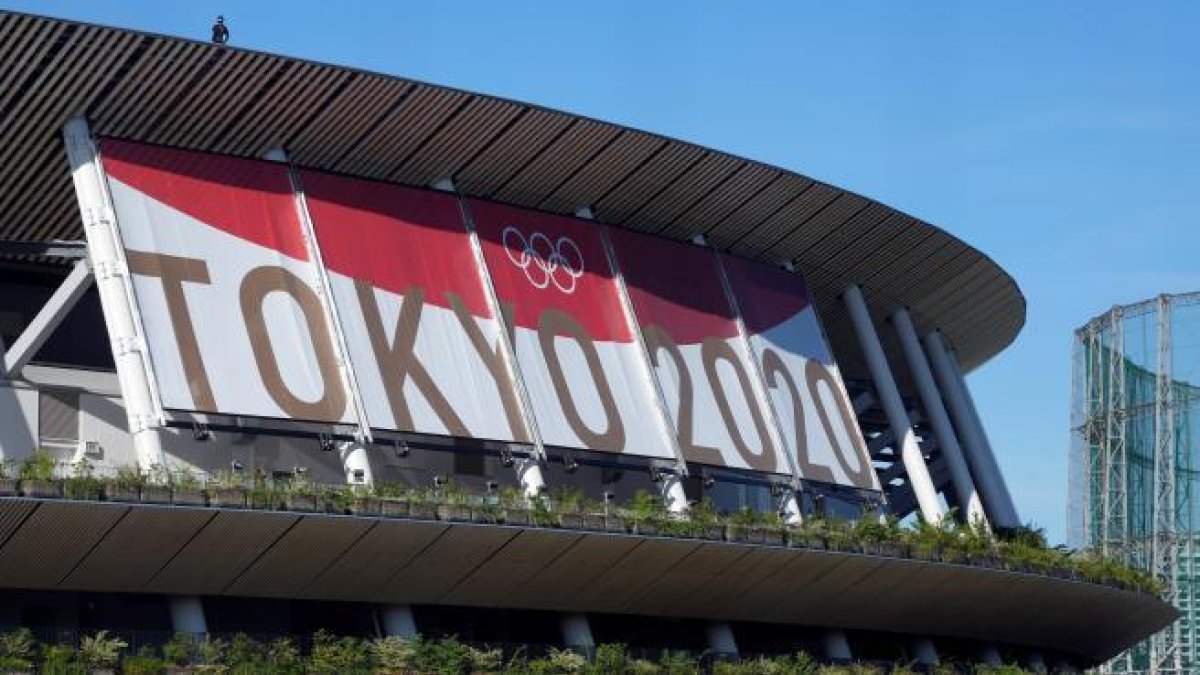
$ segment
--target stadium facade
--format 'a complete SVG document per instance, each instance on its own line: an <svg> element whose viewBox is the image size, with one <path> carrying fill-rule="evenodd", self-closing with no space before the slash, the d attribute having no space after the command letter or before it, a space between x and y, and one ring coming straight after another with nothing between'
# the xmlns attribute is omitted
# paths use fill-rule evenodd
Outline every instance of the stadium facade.
<svg viewBox="0 0 1200 675"><path fill-rule="evenodd" d="M1179 607L1182 617L1170 627L1103 666L1105 673L1193 673L1200 662L1197 651L1196 562L1196 473L1200 443L1193 421L1200 409L1200 355L1197 351L1200 293L1167 295L1125 306L1117 306L1088 322L1075 332L1072 437L1070 464L1070 537L1072 546L1098 551L1155 574L1167 589L1163 598Z"/></svg>
<svg viewBox="0 0 1200 675"><path fill-rule="evenodd" d="M789 171L669 138L531 105L384 75L175 38L12 13L0 13L0 229L3 377L0 381L0 447L8 463L50 456L60 472L128 470L165 478L128 499L72 500L37 482L0 501L0 580L7 622L52 630L301 631L318 626L357 632L451 631L482 641L593 643L610 640L727 652L808 649L830 658L1013 660L1071 668L1098 664L1174 619L1174 609L1143 593L1019 570L761 542L658 536L642 531L478 522L448 514L325 513L255 508L223 482L289 481L466 489L484 499L508 487L530 496L570 487L603 504L655 493L678 515L707 498L722 512L752 507L792 522L878 513L936 521L955 516L1001 531L1021 523L963 376L1011 344L1024 322L1025 301L1013 279L991 259L943 230L867 198ZM208 497L185 497L183 475L209 481Z"/></svg>

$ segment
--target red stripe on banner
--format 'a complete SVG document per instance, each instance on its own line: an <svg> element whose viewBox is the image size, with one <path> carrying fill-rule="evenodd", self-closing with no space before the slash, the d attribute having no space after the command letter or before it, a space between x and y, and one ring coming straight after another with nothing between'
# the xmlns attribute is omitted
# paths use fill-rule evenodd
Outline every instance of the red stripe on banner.
<svg viewBox="0 0 1200 675"><path fill-rule="evenodd" d="M501 302L513 304L516 325L536 331L544 313L555 309L570 316L587 330L592 339L613 342L633 342L633 336L621 306L615 279L608 261L598 225L592 222L471 199L470 208L482 245L489 272Z"/></svg>
<svg viewBox="0 0 1200 675"><path fill-rule="evenodd" d="M457 293L473 315L491 317L469 236L463 224L457 198L446 194L320 173L304 171L301 178L325 265L330 271L369 283L378 288L402 295L414 285L424 290L426 302L448 308L447 293Z"/></svg>
<svg viewBox="0 0 1200 675"><path fill-rule="evenodd" d="M617 259L639 322L643 326L655 325L667 331L679 345L700 343L707 337L731 338L739 334L716 267L716 259L713 250L613 228L610 232L617 255Z"/></svg>
<svg viewBox="0 0 1200 675"><path fill-rule="evenodd" d="M801 276L776 267L722 254L721 259L730 282L732 290L748 332L760 335L803 311L811 302L807 287Z"/></svg>
<svg viewBox="0 0 1200 675"><path fill-rule="evenodd" d="M99 142L104 169L108 175L160 202L210 226L298 260L308 260L308 255L296 211L286 167L276 163L172 149L105 138Z"/></svg>

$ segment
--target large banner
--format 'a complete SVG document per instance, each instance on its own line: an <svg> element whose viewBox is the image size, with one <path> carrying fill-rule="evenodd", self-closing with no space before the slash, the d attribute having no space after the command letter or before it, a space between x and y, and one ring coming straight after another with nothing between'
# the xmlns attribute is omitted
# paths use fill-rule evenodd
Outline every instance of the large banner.
<svg viewBox="0 0 1200 675"><path fill-rule="evenodd" d="M163 408L328 422L354 422L353 408L337 366L337 352L319 295L315 269L309 258L286 168L279 164L166 149L105 139L100 147Z"/></svg>
<svg viewBox="0 0 1200 675"><path fill-rule="evenodd" d="M479 234L487 267L500 302L507 307L517 361L527 388L543 442L548 445L674 458L661 416L656 413L653 389L641 358L633 329L625 318L617 286L598 226L594 223L470 199L470 213Z"/></svg>
<svg viewBox="0 0 1200 675"><path fill-rule="evenodd" d="M456 196L312 172L302 172L301 179L319 246L371 426L376 428L497 440L528 441L519 396L505 363L500 322L493 316Z"/></svg>
<svg viewBox="0 0 1200 675"><path fill-rule="evenodd" d="M792 471L772 422L756 390L754 365L740 334L711 250L615 229L610 232L624 279L667 405L673 412L680 447L688 461L784 474Z"/></svg>
<svg viewBox="0 0 1200 675"><path fill-rule="evenodd" d="M722 254L720 259L739 309L785 437L784 442L797 460L799 472L805 479L879 490L879 484L837 367L822 332L805 284L800 276L783 270Z"/></svg>
<svg viewBox="0 0 1200 675"><path fill-rule="evenodd" d="M435 192L310 171L297 172L295 186L286 165L107 140L99 144L160 403L167 410L338 424L364 423L376 429L526 444L537 434L547 446L674 459L676 444L689 462L781 474L798 471L803 478L877 490L879 486L838 371L800 276L693 246L576 219Z"/></svg>

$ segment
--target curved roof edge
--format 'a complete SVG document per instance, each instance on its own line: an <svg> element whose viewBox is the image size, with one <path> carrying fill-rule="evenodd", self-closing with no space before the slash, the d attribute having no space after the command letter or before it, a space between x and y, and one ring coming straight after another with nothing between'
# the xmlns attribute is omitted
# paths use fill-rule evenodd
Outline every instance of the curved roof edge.
<svg viewBox="0 0 1200 675"><path fill-rule="evenodd" d="M852 281L864 286L877 319L905 305L921 331L939 328L955 347L964 369L972 369L1010 345L1025 322L1026 302L1013 278L989 257L944 230L874 200L791 171L675 139L548 108L387 75L175 37L0 11L0 69L6 84L0 98L0 239L45 241L83 238L58 130L69 116L86 113L97 133L191 149L254 157L281 146L301 166L421 186L451 176L462 193L568 215L581 205L590 205L602 222L685 241L703 233L712 245L740 256L775 263L791 262L804 272L843 371L851 378L866 375L840 294ZM887 330L884 349L898 359L901 349Z"/></svg>

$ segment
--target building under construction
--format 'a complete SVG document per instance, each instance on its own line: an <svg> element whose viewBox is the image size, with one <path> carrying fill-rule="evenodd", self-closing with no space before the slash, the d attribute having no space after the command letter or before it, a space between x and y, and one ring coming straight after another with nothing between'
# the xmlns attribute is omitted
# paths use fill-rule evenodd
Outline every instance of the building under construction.
<svg viewBox="0 0 1200 675"><path fill-rule="evenodd" d="M1073 361L1072 440L1070 460L1070 538L1073 545L1121 558L1133 565L1152 571L1166 588L1165 598L1181 610L1179 621L1106 664L1104 673L1191 673L1200 667L1200 644L1196 643L1200 608L1196 604L1196 471L1200 440L1195 422L1200 412L1200 293L1168 295L1126 306L1118 306L1088 322L1075 333Z"/></svg>

